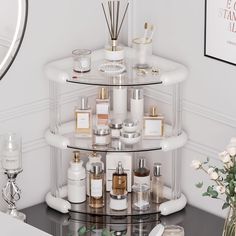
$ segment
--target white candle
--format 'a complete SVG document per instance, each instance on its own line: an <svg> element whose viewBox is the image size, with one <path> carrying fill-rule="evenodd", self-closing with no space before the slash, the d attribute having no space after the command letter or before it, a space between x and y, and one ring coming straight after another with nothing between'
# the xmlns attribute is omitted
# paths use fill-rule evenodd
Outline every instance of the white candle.
<svg viewBox="0 0 236 236"><path fill-rule="evenodd" d="M15 150L11 151L12 150L6 150L8 151L3 151L2 156L2 167L7 170L15 170L20 168L21 167L20 162L20 154L19 150Z"/></svg>

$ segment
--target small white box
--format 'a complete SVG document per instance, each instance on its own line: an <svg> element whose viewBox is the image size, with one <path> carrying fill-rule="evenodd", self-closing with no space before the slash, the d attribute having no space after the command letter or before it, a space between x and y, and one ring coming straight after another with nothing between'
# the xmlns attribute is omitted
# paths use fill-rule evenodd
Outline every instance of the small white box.
<svg viewBox="0 0 236 236"><path fill-rule="evenodd" d="M118 162L121 161L124 169L124 172L127 173L127 188L128 192L131 192L132 180L132 155L128 153L108 153L106 156L106 191L111 191L112 187L112 176L115 171L116 171L116 167L118 166Z"/></svg>

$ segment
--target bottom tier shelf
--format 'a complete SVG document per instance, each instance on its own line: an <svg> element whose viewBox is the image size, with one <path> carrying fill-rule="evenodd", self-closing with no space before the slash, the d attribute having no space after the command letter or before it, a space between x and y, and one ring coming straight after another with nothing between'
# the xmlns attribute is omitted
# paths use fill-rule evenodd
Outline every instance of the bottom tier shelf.
<svg viewBox="0 0 236 236"><path fill-rule="evenodd" d="M78 204L71 203L71 209L68 211L71 213L80 213L89 215L102 216L116 216L120 217L125 216L137 216L146 215L159 214L160 212L159 208L159 204L154 203L150 202L150 208L144 211L139 211L132 208L132 197L130 192L128 195L128 208L125 210L118 211L116 210L112 210L110 207L110 198L109 193L106 193L105 207L96 209L89 206L89 201L88 196L86 201L82 203ZM165 199L162 201L165 202L169 200Z"/></svg>

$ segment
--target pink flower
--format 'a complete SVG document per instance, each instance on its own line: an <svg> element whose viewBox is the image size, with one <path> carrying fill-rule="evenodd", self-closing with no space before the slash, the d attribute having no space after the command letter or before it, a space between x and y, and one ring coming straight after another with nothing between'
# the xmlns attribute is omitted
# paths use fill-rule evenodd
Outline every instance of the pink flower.
<svg viewBox="0 0 236 236"><path fill-rule="evenodd" d="M220 153L219 152L219 156L222 162L225 163L229 163L227 162L231 161L230 154L229 156L228 152L224 151Z"/></svg>
<svg viewBox="0 0 236 236"><path fill-rule="evenodd" d="M224 186L217 186L216 189L217 192L221 194L224 194L226 189L225 188Z"/></svg>
<svg viewBox="0 0 236 236"><path fill-rule="evenodd" d="M197 170L198 169L201 167L202 163L198 160L193 160L191 164L191 168L192 167Z"/></svg>

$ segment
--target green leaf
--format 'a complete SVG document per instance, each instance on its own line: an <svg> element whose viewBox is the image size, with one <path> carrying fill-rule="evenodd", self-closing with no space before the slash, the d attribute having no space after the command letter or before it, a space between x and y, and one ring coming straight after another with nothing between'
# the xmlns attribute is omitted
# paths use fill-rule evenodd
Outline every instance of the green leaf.
<svg viewBox="0 0 236 236"><path fill-rule="evenodd" d="M88 229L84 226L81 226L78 230L78 235L80 236L86 234L87 230Z"/></svg>
<svg viewBox="0 0 236 236"><path fill-rule="evenodd" d="M205 192L201 195L204 196L209 196L211 195L207 192Z"/></svg>
<svg viewBox="0 0 236 236"><path fill-rule="evenodd" d="M105 228L104 230L103 228L102 235L103 236L112 236L113 234L113 233L109 231L109 230Z"/></svg>
<svg viewBox="0 0 236 236"><path fill-rule="evenodd" d="M222 211L223 210L229 207L231 205L227 203L224 203L222 207Z"/></svg>
<svg viewBox="0 0 236 236"><path fill-rule="evenodd" d="M203 184L203 182L200 182L195 185L197 188L202 188Z"/></svg>
<svg viewBox="0 0 236 236"><path fill-rule="evenodd" d="M211 193L213 191L213 187L212 186L208 186L207 191L209 193Z"/></svg>
<svg viewBox="0 0 236 236"><path fill-rule="evenodd" d="M218 192L214 190L211 192L211 197L213 198L217 198L218 196Z"/></svg>

